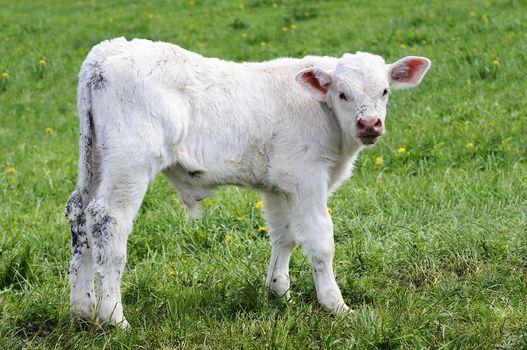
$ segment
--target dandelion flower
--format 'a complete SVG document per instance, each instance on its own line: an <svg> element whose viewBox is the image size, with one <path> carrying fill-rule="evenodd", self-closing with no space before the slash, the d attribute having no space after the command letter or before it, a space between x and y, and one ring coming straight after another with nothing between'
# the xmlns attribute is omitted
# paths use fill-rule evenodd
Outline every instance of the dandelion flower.
<svg viewBox="0 0 527 350"><path fill-rule="evenodd" d="M9 77L9 73L7 72L3 72L2 75L3 80L4 79L8 79Z"/></svg>
<svg viewBox="0 0 527 350"><path fill-rule="evenodd" d="M468 143L465 145L467 146L465 147L470 149L475 147L476 146L472 143Z"/></svg>
<svg viewBox="0 0 527 350"><path fill-rule="evenodd" d="M427 45L428 43L426 39L423 39L421 42L422 45Z"/></svg>
<svg viewBox="0 0 527 350"><path fill-rule="evenodd" d="M410 49L413 53L414 51L415 53L416 49L415 47L411 47Z"/></svg>
<svg viewBox="0 0 527 350"><path fill-rule="evenodd" d="M382 165L384 164L384 160L383 157L376 157L374 161L374 164L377 165Z"/></svg>
<svg viewBox="0 0 527 350"><path fill-rule="evenodd" d="M290 28L293 30L297 28L296 24L292 24L291 23Z"/></svg>
<svg viewBox="0 0 527 350"><path fill-rule="evenodd" d="M247 37L247 33L244 32L241 34L242 38L246 38Z"/></svg>
<svg viewBox="0 0 527 350"><path fill-rule="evenodd" d="M495 58L492 62L493 65L500 65L500 61L496 59Z"/></svg>
<svg viewBox="0 0 527 350"><path fill-rule="evenodd" d="M46 61L44 59L40 59L38 62L38 63L40 66L44 66L46 65Z"/></svg>
<svg viewBox="0 0 527 350"><path fill-rule="evenodd" d="M177 275L177 271L169 271L167 274L170 276L175 277Z"/></svg>
<svg viewBox="0 0 527 350"><path fill-rule="evenodd" d="M239 5L240 12L241 11L245 11L245 6L243 3Z"/></svg>
<svg viewBox="0 0 527 350"><path fill-rule="evenodd" d="M406 48L406 45L404 44L400 44L400 48L402 49Z"/></svg>
<svg viewBox="0 0 527 350"><path fill-rule="evenodd" d="M225 238L224 239L226 244L230 244L234 239L235 238L231 235L225 235Z"/></svg>
<svg viewBox="0 0 527 350"><path fill-rule="evenodd" d="M273 8L277 8L279 6L275 3L273 3L272 6Z"/></svg>
<svg viewBox="0 0 527 350"><path fill-rule="evenodd" d="M53 133L54 130L51 128L49 127L45 129L45 133L49 135Z"/></svg>
<svg viewBox="0 0 527 350"><path fill-rule="evenodd" d="M330 206L329 208L328 206L327 211L331 217L333 214L333 210Z"/></svg>
<svg viewBox="0 0 527 350"><path fill-rule="evenodd" d="M288 28L287 27L283 27L282 30L283 32L287 32L288 30Z"/></svg>
<svg viewBox="0 0 527 350"><path fill-rule="evenodd" d="M263 207L263 201L260 200L256 202L255 207L258 209L262 209Z"/></svg>
<svg viewBox="0 0 527 350"><path fill-rule="evenodd" d="M6 173L7 174L12 174L16 172L16 169L13 167L8 167L8 169L7 167L5 171Z"/></svg>
<svg viewBox="0 0 527 350"><path fill-rule="evenodd" d="M268 232L268 226L263 225L265 226L260 226L259 228L259 232Z"/></svg>
<svg viewBox="0 0 527 350"><path fill-rule="evenodd" d="M400 147L397 152L400 154L402 154L406 153L407 149L404 147Z"/></svg>
<svg viewBox="0 0 527 350"><path fill-rule="evenodd" d="M267 46L267 43L263 41L261 43L260 41L260 46L264 47Z"/></svg>
<svg viewBox="0 0 527 350"><path fill-rule="evenodd" d="M477 14L473 11L472 10L469 14L470 17L475 17L476 15Z"/></svg>

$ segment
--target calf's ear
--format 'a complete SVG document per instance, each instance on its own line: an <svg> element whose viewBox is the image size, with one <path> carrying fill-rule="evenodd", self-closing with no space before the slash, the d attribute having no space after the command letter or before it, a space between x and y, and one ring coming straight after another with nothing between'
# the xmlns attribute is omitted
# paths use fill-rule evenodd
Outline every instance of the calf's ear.
<svg viewBox="0 0 527 350"><path fill-rule="evenodd" d="M431 65L431 61L426 57L409 56L404 58L403 58L396 62L389 65L388 66L390 85L395 88L410 88L418 85L421 81Z"/></svg>
<svg viewBox="0 0 527 350"><path fill-rule="evenodd" d="M303 70L299 72L295 75L295 80L308 92L317 100L321 102L325 102L326 100L328 89L331 82L331 74L323 69L315 67L311 67Z"/></svg>

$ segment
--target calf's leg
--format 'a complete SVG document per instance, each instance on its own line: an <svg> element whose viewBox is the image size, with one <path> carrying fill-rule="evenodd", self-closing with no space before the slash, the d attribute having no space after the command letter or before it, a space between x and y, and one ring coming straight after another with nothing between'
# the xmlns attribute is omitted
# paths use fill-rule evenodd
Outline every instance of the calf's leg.
<svg viewBox="0 0 527 350"><path fill-rule="evenodd" d="M280 194L266 194L262 194L264 206L264 215L269 228L269 234L272 247L269 269L267 275L266 284L272 294L280 297L284 296L288 300L290 296L289 263L292 251L296 245L290 227L287 201L284 195Z"/></svg>
<svg viewBox="0 0 527 350"><path fill-rule="evenodd" d="M85 211L86 203L86 198L82 198L80 189L76 189L70 196L65 208L65 215L69 222L71 231L71 252L72 256L69 268L70 290L70 308L73 316L84 320L90 320L93 318L95 309L95 297L93 279L94 274L93 267L92 254L88 240Z"/></svg>
<svg viewBox="0 0 527 350"><path fill-rule="evenodd" d="M327 192L323 189L318 190L316 189L305 189L293 200L290 216L291 223L295 236L301 244L303 252L309 260L312 266L318 299L321 304L327 308L338 314L345 312L348 308L343 299L339 288L336 282L332 266L334 254L333 224L330 216L327 210Z"/></svg>
<svg viewBox="0 0 527 350"><path fill-rule="evenodd" d="M132 228L133 221L142 201L148 185L148 176L142 174L139 169L113 169L109 168L103 173L101 183L94 197L86 208L87 229L89 233L89 242L92 247L98 296L97 301L97 319L100 324L117 325L123 328L127 327L128 323L123 314L120 285L126 262L126 245L128 236Z"/></svg>

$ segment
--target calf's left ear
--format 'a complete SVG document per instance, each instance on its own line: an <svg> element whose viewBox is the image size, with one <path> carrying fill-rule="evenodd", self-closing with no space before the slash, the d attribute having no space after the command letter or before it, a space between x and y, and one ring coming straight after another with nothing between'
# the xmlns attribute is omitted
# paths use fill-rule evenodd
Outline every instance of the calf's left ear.
<svg viewBox="0 0 527 350"><path fill-rule="evenodd" d="M418 85L421 81L431 65L431 61L426 57L409 56L389 65L388 66L390 85L395 88L410 88Z"/></svg>
<svg viewBox="0 0 527 350"><path fill-rule="evenodd" d="M317 100L321 102L325 102L326 100L328 89L331 82L331 74L323 69L314 67L302 70L295 75L295 80L308 92Z"/></svg>

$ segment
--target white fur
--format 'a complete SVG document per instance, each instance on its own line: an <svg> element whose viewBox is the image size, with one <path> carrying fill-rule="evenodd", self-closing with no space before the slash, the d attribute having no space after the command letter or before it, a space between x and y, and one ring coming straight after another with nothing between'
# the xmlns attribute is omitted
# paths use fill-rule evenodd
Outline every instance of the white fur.
<svg viewBox="0 0 527 350"><path fill-rule="evenodd" d="M197 204L218 185L231 184L254 188L262 193L272 248L267 284L276 295L287 295L289 290L288 266L292 249L299 243L312 264L318 297L321 304L337 312L347 310L332 269L334 251L332 221L327 212L327 197L350 175L354 161L363 146L355 133L355 121L369 115L385 119L387 97L381 93L390 86L391 67L379 56L362 53L344 55L341 59L310 56L300 59L285 58L261 63L236 63L203 57L171 44L120 38L103 42L92 49L81 68L77 103L81 120L81 135L78 185L66 208L72 228L72 261L70 269L72 313L81 318L97 318L98 322L126 326L120 295L120 283L126 260L126 241L149 181L159 172L163 172L175 186L182 200L192 213L197 212ZM307 81L297 74L310 69L315 70L316 81ZM338 98L340 91L349 96L348 102ZM94 294L93 275L97 281L97 299Z"/></svg>

